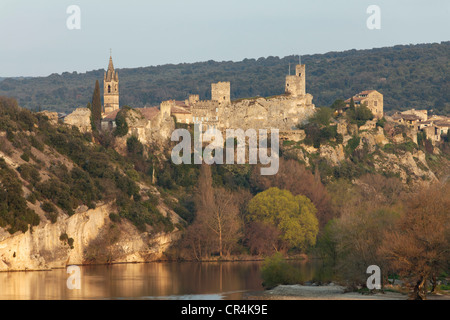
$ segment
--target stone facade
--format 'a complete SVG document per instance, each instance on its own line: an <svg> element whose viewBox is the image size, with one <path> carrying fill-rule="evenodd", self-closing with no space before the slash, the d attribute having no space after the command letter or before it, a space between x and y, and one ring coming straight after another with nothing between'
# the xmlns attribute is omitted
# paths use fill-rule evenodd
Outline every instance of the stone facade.
<svg viewBox="0 0 450 320"><path fill-rule="evenodd" d="M379 119L383 118L384 114L384 110L383 95L379 92L375 90L366 90L368 91L363 91L352 97L355 104L355 108L365 103L372 112L375 118ZM348 107L350 106L351 98L350 98L345 101Z"/></svg>
<svg viewBox="0 0 450 320"><path fill-rule="evenodd" d="M216 102L227 104L231 102L230 94L231 90L231 87L230 82L219 82L217 83L213 83L211 86L211 100L214 101L218 101Z"/></svg>
<svg viewBox="0 0 450 320"><path fill-rule="evenodd" d="M109 64L107 72L105 72L104 77L104 115L110 114L112 112L119 109L119 82L118 73L114 69L112 58L110 56Z"/></svg>

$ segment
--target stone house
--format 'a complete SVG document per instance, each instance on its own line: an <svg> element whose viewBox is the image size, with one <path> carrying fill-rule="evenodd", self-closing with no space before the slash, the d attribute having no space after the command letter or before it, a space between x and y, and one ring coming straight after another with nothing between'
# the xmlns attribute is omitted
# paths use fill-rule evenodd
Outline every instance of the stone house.
<svg viewBox="0 0 450 320"><path fill-rule="evenodd" d="M379 92L375 90L367 90L359 93L352 97L355 104L355 108L365 103L370 110L371 110L373 114L376 119L380 119L384 117L384 112L383 95ZM351 98L345 100L346 105L347 109L350 106Z"/></svg>

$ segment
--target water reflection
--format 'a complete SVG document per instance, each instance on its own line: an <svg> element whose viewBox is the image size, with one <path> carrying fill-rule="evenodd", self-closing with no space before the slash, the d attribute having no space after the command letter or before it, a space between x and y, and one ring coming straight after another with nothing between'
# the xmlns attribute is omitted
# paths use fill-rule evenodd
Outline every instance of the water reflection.
<svg viewBox="0 0 450 320"><path fill-rule="evenodd" d="M220 263L171 262L167 263L129 264L106 266L89 266L81 267L81 290L68 290L66 283L68 276L65 269L42 272L28 272L0 273L0 299L19 299L23 300L46 299L185 299L241 299L244 291L251 291L262 290L260 272L261 262L226 262ZM296 262L297 266L305 272L305 278L314 278L314 269L308 264Z"/></svg>

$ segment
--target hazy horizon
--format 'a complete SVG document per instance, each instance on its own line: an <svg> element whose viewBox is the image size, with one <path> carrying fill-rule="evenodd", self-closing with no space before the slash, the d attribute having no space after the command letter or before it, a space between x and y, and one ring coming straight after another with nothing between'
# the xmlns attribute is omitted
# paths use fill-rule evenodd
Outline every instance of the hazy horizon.
<svg viewBox="0 0 450 320"><path fill-rule="evenodd" d="M22 0L3 0L0 4L0 42L4 44L0 50L0 77L26 77L47 76L54 73L73 72L83 73L106 68L111 47L115 66L120 69L209 61L239 61L271 56L307 55L414 44L437 43L448 40L450 2L443 0L424 1L352 0L340 1L325 0L318 3L290 0L276 1L244 1L232 0L227 2L192 0L151 1L144 3L134 0L125 3L115 0L106 3L90 2L86 0L70 1L64 0L58 1L44 0L38 3ZM381 30L368 30L366 23L370 15L366 9L375 3L381 10ZM81 30L68 30L66 23L70 15L65 11L72 4L78 5L81 11L80 18Z"/></svg>

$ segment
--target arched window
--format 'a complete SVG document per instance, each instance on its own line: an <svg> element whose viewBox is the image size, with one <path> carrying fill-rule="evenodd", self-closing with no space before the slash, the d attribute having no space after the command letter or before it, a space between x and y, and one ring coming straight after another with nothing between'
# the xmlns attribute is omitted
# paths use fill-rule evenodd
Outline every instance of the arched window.
<svg viewBox="0 0 450 320"><path fill-rule="evenodd" d="M111 93L111 85L108 85L108 93Z"/></svg>

